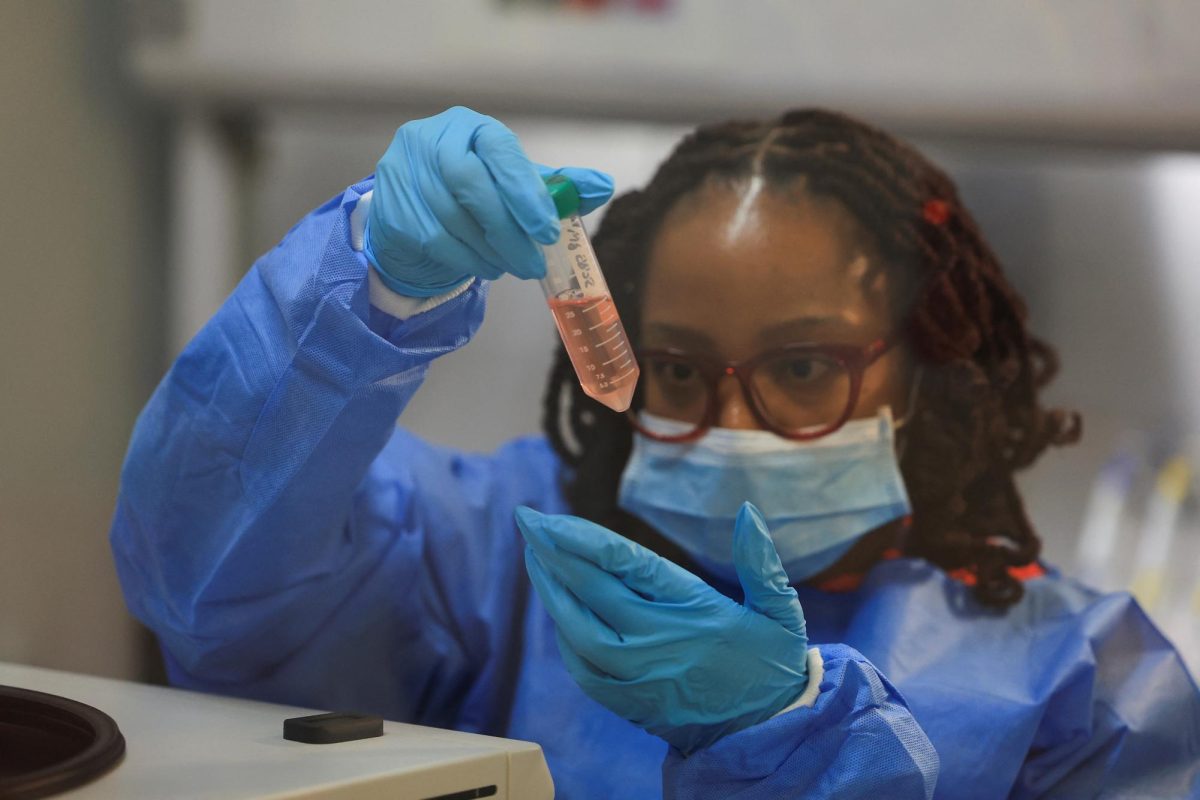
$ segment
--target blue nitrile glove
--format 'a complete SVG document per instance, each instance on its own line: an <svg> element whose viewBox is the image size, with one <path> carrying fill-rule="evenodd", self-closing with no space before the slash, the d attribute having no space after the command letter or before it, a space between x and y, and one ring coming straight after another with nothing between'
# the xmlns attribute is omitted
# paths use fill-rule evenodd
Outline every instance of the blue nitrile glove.
<svg viewBox="0 0 1200 800"><path fill-rule="evenodd" d="M364 252L389 289L408 296L427 297L444 293L473 275L493 280L508 272L522 278L542 278L545 273L544 255L535 242L550 244L557 240L560 228L555 209L542 178L561 173L574 183L582 199L580 212L585 214L605 203L612 194L613 180L605 173L579 168L552 169L529 162L513 132L496 119L457 106L430 118L413 121L401 126L377 167L375 186L364 237Z"/></svg>
<svg viewBox="0 0 1200 800"><path fill-rule="evenodd" d="M744 606L731 600L688 571L608 529L576 517L543 515L525 507L517 508L516 519L526 539L526 565L536 590L556 623L559 648L568 670L586 694L611 710L664 739L686 755L732 733L764 721L796 700L807 686L807 641L805 619L795 591L789 584L761 514L749 502L742 507L735 524L733 546L736 569L745 594Z"/></svg>

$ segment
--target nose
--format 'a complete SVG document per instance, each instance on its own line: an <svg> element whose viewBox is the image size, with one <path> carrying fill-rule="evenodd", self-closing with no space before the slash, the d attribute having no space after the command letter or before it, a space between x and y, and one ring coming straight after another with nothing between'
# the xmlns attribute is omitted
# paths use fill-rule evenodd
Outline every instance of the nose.
<svg viewBox="0 0 1200 800"><path fill-rule="evenodd" d="M743 430L761 430L762 428L749 405L749 401L735 374L727 373L718 381L716 395L717 410L716 417L716 425L721 428Z"/></svg>

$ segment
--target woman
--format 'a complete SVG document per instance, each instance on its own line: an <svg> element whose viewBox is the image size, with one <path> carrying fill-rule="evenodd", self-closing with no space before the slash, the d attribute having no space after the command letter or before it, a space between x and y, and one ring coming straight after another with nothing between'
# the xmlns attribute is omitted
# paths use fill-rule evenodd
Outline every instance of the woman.
<svg viewBox="0 0 1200 800"><path fill-rule="evenodd" d="M561 352L546 392L545 436L519 439L486 456L427 445L393 424L433 358L466 343L482 318L487 281L508 273L530 279L545 269L537 245L557 237L555 207L512 134L496 121L462 108L402 126L374 176L314 211L265 256L175 363L135 428L111 537L130 608L159 635L174 684L309 706L370 710L395 719L539 741L562 797L1059 797L1200 795L1200 694L1174 651L1127 596L1100 596L1044 568L1012 477L1046 448L1078 437L1076 417L1040 407L1036 392L1054 373L1053 353L1024 329L1025 310L946 177L917 153L885 134L839 114L802 110L769 122L703 126L681 143L646 188L615 200L594 242L643 367L634 415L619 415L586 398ZM594 171L566 168L587 212L607 200L612 184Z"/></svg>

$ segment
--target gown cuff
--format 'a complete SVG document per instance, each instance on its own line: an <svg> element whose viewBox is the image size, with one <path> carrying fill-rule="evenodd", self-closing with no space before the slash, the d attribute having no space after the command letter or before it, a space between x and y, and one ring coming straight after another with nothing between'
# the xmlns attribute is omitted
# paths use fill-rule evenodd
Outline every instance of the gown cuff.
<svg viewBox="0 0 1200 800"><path fill-rule="evenodd" d="M400 321L432 309L460 295L470 287L474 279L470 278L444 293L431 297L411 297L397 293L387 286L374 268L368 268L369 294L370 304L377 309ZM352 248L359 254L363 254L366 222L373 195L373 188L362 194L350 216L350 236Z"/></svg>
<svg viewBox="0 0 1200 800"><path fill-rule="evenodd" d="M824 675L824 662L819 649L814 647L809 649L807 653L807 670L808 682L805 689L797 699L789 705L775 714L771 718L780 716L799 708L813 708L820 693L820 685Z"/></svg>

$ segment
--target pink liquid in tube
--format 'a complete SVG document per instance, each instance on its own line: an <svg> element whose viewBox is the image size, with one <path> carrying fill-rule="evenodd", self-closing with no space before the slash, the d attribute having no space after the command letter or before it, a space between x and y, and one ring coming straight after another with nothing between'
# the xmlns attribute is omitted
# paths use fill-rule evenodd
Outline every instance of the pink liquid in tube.
<svg viewBox="0 0 1200 800"><path fill-rule="evenodd" d="M550 299L548 303L566 350L585 393L615 411L622 412L630 407L639 374L639 369L614 303L609 295L566 300Z"/></svg>

